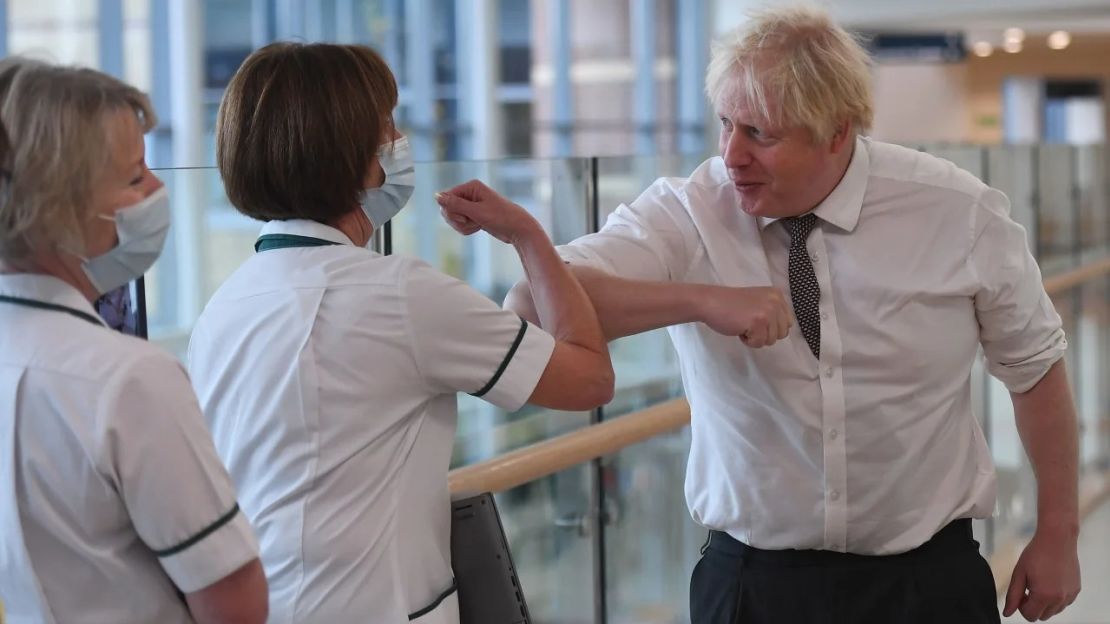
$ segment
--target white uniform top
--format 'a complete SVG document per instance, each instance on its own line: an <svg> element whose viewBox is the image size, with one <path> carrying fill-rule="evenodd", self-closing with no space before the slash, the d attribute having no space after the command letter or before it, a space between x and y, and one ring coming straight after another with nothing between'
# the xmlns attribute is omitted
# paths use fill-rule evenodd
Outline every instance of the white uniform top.
<svg viewBox="0 0 1110 624"><path fill-rule="evenodd" d="M970 372L981 344L991 372L1015 393L1030 389L1062 355L1066 345L1060 319L1045 292L1023 228L1010 219L1006 197L945 160L894 145L859 138L848 171L834 191L813 211L819 218L807 244L820 290L820 359L815 358L795 322L787 339L765 348L751 349L696 322L670 328L692 411L692 444L686 479L686 499L695 521L763 549L821 549L867 554L893 554L919 546L954 518L988 518L995 503L995 477L990 453L971 407ZM737 287L774 286L789 294L788 267L789 233L778 223L744 214L722 159L712 157L686 178L660 179L631 204L619 206L600 233L581 238L562 250L564 257L634 279L706 283Z"/></svg>
<svg viewBox="0 0 1110 624"><path fill-rule="evenodd" d="M0 295L63 308L41 309L0 301L0 591L9 624L87 622L192 622L178 590L186 593L207 587L258 556L257 545L247 520L238 510L230 479L218 459L184 370L171 356L145 341L119 334L102 326L89 302L75 288L52 276L21 274L0 276Z"/></svg>
<svg viewBox="0 0 1110 624"><path fill-rule="evenodd" d="M189 347L189 369L218 448L240 493L242 507L258 531L271 594L270 622L407 622L409 615L434 605L420 623L458 622L457 601L451 589L449 494L446 481L456 425L456 392L471 392L509 411L519 408L532 393L555 347L553 338L462 283L413 258L381 255L355 245L336 229L309 220L272 221L263 228L263 236L303 236L339 244L265 250L253 255L221 286L198 319Z"/></svg>

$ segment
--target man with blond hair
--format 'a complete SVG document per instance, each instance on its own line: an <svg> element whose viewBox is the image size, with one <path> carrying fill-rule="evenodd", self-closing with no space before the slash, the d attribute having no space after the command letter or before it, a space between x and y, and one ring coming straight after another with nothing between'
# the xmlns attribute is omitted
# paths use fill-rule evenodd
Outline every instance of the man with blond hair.
<svg viewBox="0 0 1110 624"><path fill-rule="evenodd" d="M1038 527L1012 574L1004 610L1033 620L1050 618L1069 604L1079 591L1076 420L1063 362L1066 340L1020 226L1010 219L1007 197L942 159L861 136L873 119L868 56L856 40L817 9L788 8L759 13L714 48L706 91L720 118L720 157L707 160L687 178L660 179L629 205L621 205L599 233L581 238L561 250L590 296L608 339L667 326L678 354L693 422L685 492L692 517L711 531L691 580L691 617L694 623L787 622L979 623L1000 621L992 575L972 536L971 519L990 517L995 504L995 474L989 449L972 410L970 374L981 345L990 371L1010 389L1020 433L1038 480ZM528 282L519 283L505 304L536 321ZM476 202L502 201L491 192Z"/></svg>

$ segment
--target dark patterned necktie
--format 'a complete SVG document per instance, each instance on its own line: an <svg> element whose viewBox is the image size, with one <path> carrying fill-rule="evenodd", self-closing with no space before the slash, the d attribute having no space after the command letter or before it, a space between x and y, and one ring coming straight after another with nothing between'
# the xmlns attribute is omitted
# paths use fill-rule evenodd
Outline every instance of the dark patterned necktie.
<svg viewBox="0 0 1110 624"><path fill-rule="evenodd" d="M806 242L810 233L816 225L818 217L812 213L803 216L783 219L785 225L791 236L789 253L788 276L793 310L798 323L804 337L815 357L820 358L820 328L819 307L820 291L811 259L808 252Z"/></svg>

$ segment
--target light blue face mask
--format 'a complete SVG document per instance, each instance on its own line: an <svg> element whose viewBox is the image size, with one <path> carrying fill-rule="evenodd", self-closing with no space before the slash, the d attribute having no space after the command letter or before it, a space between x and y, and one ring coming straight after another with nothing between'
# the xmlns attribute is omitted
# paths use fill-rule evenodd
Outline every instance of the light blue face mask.
<svg viewBox="0 0 1110 624"><path fill-rule="evenodd" d="M407 137L402 137L389 144L381 145L377 155L386 178L380 187L367 189L363 192L360 203L363 210L376 230L396 215L404 206L411 196L414 188L414 167Z"/></svg>
<svg viewBox="0 0 1110 624"><path fill-rule="evenodd" d="M105 294L143 275L154 263L161 253L171 223L168 190L162 187L138 203L117 210L113 216L97 215L101 218L114 221L119 243L104 254L91 258L82 258L82 269L98 293Z"/></svg>

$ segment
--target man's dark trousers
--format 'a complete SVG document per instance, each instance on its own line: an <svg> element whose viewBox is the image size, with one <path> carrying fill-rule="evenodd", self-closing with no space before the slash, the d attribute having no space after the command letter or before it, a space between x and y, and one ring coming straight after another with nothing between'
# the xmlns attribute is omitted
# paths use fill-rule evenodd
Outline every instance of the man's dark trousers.
<svg viewBox="0 0 1110 624"><path fill-rule="evenodd" d="M1000 622L993 576L972 535L971 520L956 520L923 545L906 553L888 556L869 556L812 550L759 550L737 541L725 533L712 531L691 579L690 602L692 624L996 624Z"/></svg>

